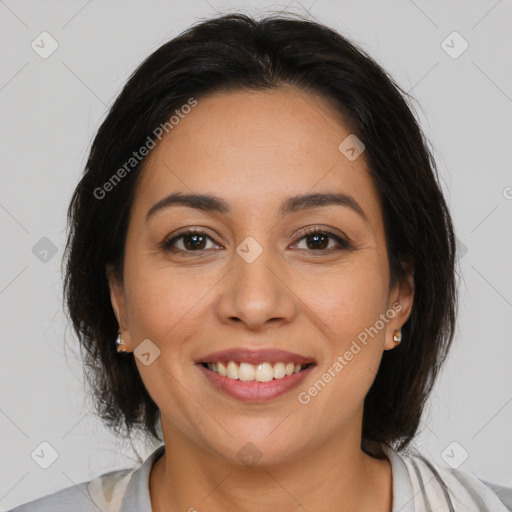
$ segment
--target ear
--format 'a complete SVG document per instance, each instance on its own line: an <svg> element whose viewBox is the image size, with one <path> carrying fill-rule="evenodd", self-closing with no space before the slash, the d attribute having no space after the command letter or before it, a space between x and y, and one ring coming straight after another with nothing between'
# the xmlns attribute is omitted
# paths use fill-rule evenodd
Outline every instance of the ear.
<svg viewBox="0 0 512 512"><path fill-rule="evenodd" d="M402 267L406 275L400 281L396 283L390 291L388 298L388 311L394 311L394 316L387 314L390 319L387 325L386 332L385 346L384 350L391 350L397 346L393 339L394 333L396 329L401 329L408 319L412 310L414 295L414 268L412 262L402 262Z"/></svg>
<svg viewBox="0 0 512 512"><path fill-rule="evenodd" d="M127 310L123 283L115 271L112 265L108 264L106 267L106 274L109 286L111 303L119 326L119 330L121 337L124 342L124 346L127 352L132 350L131 342L129 332L129 327Z"/></svg>

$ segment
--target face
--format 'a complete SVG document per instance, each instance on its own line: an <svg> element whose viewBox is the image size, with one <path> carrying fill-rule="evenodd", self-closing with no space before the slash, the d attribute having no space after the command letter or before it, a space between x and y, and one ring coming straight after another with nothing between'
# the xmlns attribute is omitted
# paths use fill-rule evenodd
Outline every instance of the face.
<svg viewBox="0 0 512 512"><path fill-rule="evenodd" d="M383 350L393 349L393 331L406 323L412 304L412 278L391 288L381 207L362 154L352 161L338 147L351 133L322 98L287 87L270 91L218 93L198 99L197 105L167 134L146 159L132 207L126 243L123 281L110 280L112 301L128 351L141 347L146 359L133 355L145 386L161 412L162 428L166 441L177 438L204 453L236 461L253 449L268 464L301 456L340 439L359 447L363 402L379 368ZM200 209L184 203L163 200L172 194L215 195L223 204L202 201ZM313 194L338 194L337 201L298 201L290 198Z"/></svg>

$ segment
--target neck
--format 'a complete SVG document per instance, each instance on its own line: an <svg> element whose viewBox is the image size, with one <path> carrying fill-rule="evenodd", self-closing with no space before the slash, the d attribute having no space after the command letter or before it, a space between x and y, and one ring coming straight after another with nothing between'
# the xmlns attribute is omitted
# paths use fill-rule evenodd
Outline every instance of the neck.
<svg viewBox="0 0 512 512"><path fill-rule="evenodd" d="M392 482L391 467L388 459L376 459L363 452L358 444L347 438L337 438L311 451L304 451L285 462L269 465L257 464L251 467L234 463L204 450L200 450L186 438L179 437L175 431L169 438L175 442L165 442L165 452L154 464L150 474L150 493L153 512L198 511L219 511L254 512L264 510L276 510L322 512L326 510L371 512L392 512Z"/></svg>

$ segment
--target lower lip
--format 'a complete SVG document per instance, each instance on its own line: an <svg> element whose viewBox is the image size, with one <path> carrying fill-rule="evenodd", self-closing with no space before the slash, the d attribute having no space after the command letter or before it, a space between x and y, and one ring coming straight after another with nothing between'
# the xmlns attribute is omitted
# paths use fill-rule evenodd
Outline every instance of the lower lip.
<svg viewBox="0 0 512 512"><path fill-rule="evenodd" d="M244 401L261 402L271 400L279 397L294 389L307 377L314 367L314 365L310 365L305 369L298 373L278 379L274 379L268 382L248 381L241 381L222 376L217 373L206 368L200 364L196 365L216 388L237 399Z"/></svg>

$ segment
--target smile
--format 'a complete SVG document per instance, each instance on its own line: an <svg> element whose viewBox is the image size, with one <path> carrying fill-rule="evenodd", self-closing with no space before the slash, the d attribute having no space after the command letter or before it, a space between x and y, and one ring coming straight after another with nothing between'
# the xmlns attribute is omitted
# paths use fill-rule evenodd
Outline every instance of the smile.
<svg viewBox="0 0 512 512"><path fill-rule="evenodd" d="M241 401L250 402L263 402L279 398L297 388L316 366L316 361L310 357L291 352L273 348L259 349L244 348L240 347L216 352L203 356L195 360L196 366L206 378L205 383L213 390Z"/></svg>
<svg viewBox="0 0 512 512"><path fill-rule="evenodd" d="M262 383L269 382L276 379L281 379L287 376L298 373L310 365L295 364L292 362L278 362L272 365L271 363L265 362L255 365L243 362L239 363L234 361L224 362L219 362L213 363L202 363L207 369L229 379L238 380L245 382L257 381Z"/></svg>

